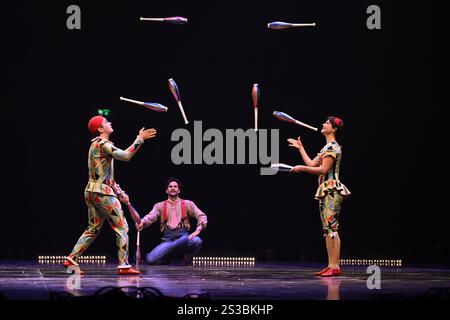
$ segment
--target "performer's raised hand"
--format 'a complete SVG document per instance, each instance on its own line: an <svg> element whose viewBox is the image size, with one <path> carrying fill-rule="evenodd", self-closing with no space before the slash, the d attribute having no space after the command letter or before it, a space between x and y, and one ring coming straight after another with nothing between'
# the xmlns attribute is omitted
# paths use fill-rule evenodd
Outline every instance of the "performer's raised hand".
<svg viewBox="0 0 450 320"><path fill-rule="evenodd" d="M303 146L300 138L299 136L297 140L290 138L286 140L289 142L289 146L299 149L303 148Z"/></svg>
<svg viewBox="0 0 450 320"><path fill-rule="evenodd" d="M155 137L157 132L156 129L153 128L147 129L146 130L144 126L139 132L139 137L144 140L150 139Z"/></svg>
<svg viewBox="0 0 450 320"><path fill-rule="evenodd" d="M138 232L139 230L139 232L143 230L143 222L141 221L138 225L136 222L136 228Z"/></svg>

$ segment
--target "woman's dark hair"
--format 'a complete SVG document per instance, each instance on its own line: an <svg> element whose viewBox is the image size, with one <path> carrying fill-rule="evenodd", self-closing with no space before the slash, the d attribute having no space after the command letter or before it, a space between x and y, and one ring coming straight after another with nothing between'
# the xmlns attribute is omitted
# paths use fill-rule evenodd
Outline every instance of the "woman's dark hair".
<svg viewBox="0 0 450 320"><path fill-rule="evenodd" d="M343 138L344 134L344 124L343 120L337 117L333 116L329 116L328 115L327 120L329 120L332 125L332 127L336 129L335 135L337 140L339 140L339 141Z"/></svg>
<svg viewBox="0 0 450 320"><path fill-rule="evenodd" d="M174 177L172 177L168 179L166 183L166 190L171 182L176 182L178 186L179 189L181 189L181 184L180 180L179 180L176 178Z"/></svg>

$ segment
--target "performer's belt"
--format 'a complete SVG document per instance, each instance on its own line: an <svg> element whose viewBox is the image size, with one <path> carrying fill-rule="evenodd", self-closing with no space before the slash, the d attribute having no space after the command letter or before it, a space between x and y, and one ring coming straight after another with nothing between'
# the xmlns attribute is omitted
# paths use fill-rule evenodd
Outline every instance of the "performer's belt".
<svg viewBox="0 0 450 320"><path fill-rule="evenodd" d="M165 241L171 241L177 239L182 236L185 235L187 235L187 231L185 228L181 227L176 229L171 229L167 228L164 232L164 234L162 240Z"/></svg>
<svg viewBox="0 0 450 320"><path fill-rule="evenodd" d="M183 223L181 222L174 228L170 227L169 224L166 224L166 229L173 230L178 230L178 229L183 227Z"/></svg>

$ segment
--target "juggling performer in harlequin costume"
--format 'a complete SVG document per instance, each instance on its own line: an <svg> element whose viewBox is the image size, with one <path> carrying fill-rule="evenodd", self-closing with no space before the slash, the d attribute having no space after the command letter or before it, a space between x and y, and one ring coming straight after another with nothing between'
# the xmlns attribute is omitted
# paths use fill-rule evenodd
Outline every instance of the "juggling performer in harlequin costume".
<svg viewBox="0 0 450 320"><path fill-rule="evenodd" d="M85 199L88 210L89 225L79 239L72 251L64 262L64 267L67 268L73 265L78 266L77 260L96 238L106 219L116 235L116 246L119 260L118 273L128 275L139 274L140 272L132 268L128 261L128 225L121 206L121 202L127 204L129 200L128 196L120 188L116 183L114 179L114 159L125 161L129 161L135 154L145 140L155 137L156 133L155 129L141 129L135 141L126 150L122 150L117 147L108 139L113 132L112 124L105 118L101 116L93 116L88 123L88 128L91 133L97 136L93 139L89 150L88 159L89 179L85 191Z"/></svg>
<svg viewBox="0 0 450 320"><path fill-rule="evenodd" d="M171 259L177 254L184 254L184 259L185 265L191 265L194 257L201 248L202 241L197 235L206 228L207 222L207 216L192 201L179 198L178 196L180 192L181 184L179 180L172 177L166 182L166 191L169 199L155 204L153 208L146 216L141 219L141 223L136 225L137 230L140 231L159 220L160 222L160 229L163 234L162 242L146 255L146 263L159 265L164 264L169 264ZM189 217L197 219L197 226L195 231L189 234L190 226Z"/></svg>
<svg viewBox="0 0 450 320"><path fill-rule="evenodd" d="M341 148L336 139L342 137L344 125L342 120L336 117L328 117L322 128L321 132L324 136L326 140L326 144L321 150L315 158L311 160L306 152L300 139L288 139L289 145L298 149L303 160L306 165L298 165L292 168L290 172L299 173L304 172L312 174L319 175L319 186L315 195L315 199L319 200L319 208L328 256L328 266L324 269L314 274L317 276L328 277L341 275L341 271L339 267L339 262L341 241L338 233L340 212L343 199L350 195L350 191L340 182L339 175L342 152Z"/></svg>

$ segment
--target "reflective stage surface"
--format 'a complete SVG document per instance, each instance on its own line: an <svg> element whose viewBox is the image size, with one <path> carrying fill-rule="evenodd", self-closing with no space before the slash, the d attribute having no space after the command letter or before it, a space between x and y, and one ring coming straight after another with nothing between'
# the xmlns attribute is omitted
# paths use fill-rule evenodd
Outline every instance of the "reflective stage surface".
<svg viewBox="0 0 450 320"><path fill-rule="evenodd" d="M253 266L186 266L179 264L160 266L140 265L142 274L138 276L123 276L117 274L116 265L108 262L81 265L86 275L67 274L60 264L47 264L34 261L0 261L0 293L3 299L14 300L43 300L79 297L88 297L101 294L109 290L119 287L125 292L135 292L137 288L146 289L136 295L141 295L148 293L171 298L200 297L216 300L230 299L259 300L363 300L385 299L438 298L448 293L450 285L450 269L444 268L380 267L379 279L375 273L368 273L367 267L358 267L344 266L342 276L331 278L322 278L312 275L323 265L308 263L257 263Z"/></svg>

